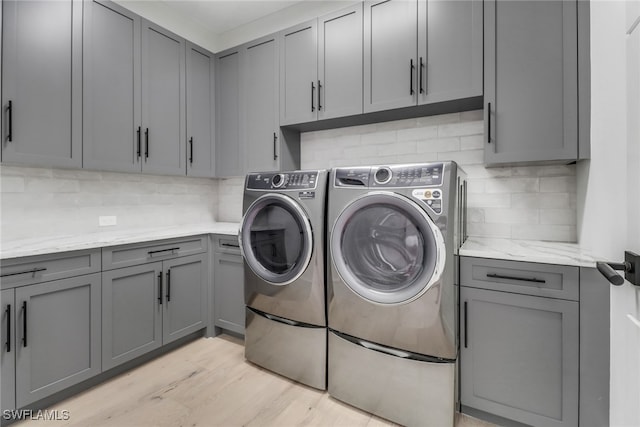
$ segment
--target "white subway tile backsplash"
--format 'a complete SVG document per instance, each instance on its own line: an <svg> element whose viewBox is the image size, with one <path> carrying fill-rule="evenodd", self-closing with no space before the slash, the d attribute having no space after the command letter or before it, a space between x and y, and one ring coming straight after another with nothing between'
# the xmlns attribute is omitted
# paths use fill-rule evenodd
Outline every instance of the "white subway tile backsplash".
<svg viewBox="0 0 640 427"><path fill-rule="evenodd" d="M576 202L575 165L528 166L484 168L484 131L483 110L467 112L456 113L339 129L302 133L301 138L301 167L309 169L356 165L364 165L454 160L468 173L469 236L481 236L576 242ZM358 146L346 147L341 139L343 135L361 138ZM220 192L227 185L225 181L220 181ZM415 142L415 150L413 145L406 142Z"/></svg>
<svg viewBox="0 0 640 427"><path fill-rule="evenodd" d="M216 219L218 186L215 180L208 179L61 169L20 167L1 165L0 170L0 180L2 184L0 214L2 218L0 229L3 241L26 238L69 235L99 231L98 215L116 215L118 224L115 228L123 230L133 227L169 226L197 221L210 221Z"/></svg>

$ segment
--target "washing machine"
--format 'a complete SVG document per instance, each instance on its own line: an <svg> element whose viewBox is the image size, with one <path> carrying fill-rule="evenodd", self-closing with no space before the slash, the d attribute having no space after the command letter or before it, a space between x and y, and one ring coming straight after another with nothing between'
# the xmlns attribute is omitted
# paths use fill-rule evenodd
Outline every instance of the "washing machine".
<svg viewBox="0 0 640 427"><path fill-rule="evenodd" d="M359 408L404 425L437 426L453 426L457 395L456 377L458 348L457 335L458 312L457 253L466 233L465 220L466 181L464 172L453 162L438 163L336 168L331 171L328 194L328 247L327 294L329 335L328 340L328 392L334 397Z"/></svg>
<svg viewBox="0 0 640 427"><path fill-rule="evenodd" d="M327 343L325 259L325 213L328 171L324 170L274 173L251 173L246 176L243 204L243 215L239 237L240 246L244 261L245 279L244 287L246 310L245 343L245 357L248 361L314 388L326 390L326 367Z"/></svg>

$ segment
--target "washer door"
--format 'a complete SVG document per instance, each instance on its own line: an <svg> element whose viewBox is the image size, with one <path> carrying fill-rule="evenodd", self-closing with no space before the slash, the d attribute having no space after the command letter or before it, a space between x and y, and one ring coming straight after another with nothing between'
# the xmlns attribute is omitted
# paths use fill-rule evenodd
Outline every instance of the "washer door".
<svg viewBox="0 0 640 427"><path fill-rule="evenodd" d="M279 194L267 194L255 200L246 211L241 224L239 240L242 254L247 264L257 276L269 283L277 285L286 285L294 281L302 275L308 266L312 254L313 240L312 232L308 218L298 203L289 197Z"/></svg>
<svg viewBox="0 0 640 427"><path fill-rule="evenodd" d="M382 304L393 304L410 302L423 294L438 280L443 270L445 260L444 241L442 234L438 228L423 210L413 201L401 195L385 192L374 192L365 195L355 200L344 209L334 223L331 240L332 260L339 274L346 285L359 296L369 301Z"/></svg>

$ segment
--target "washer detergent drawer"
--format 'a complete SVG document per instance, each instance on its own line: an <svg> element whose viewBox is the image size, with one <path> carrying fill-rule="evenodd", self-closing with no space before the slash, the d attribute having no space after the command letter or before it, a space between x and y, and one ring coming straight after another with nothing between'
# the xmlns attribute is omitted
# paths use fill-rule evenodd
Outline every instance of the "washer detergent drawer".
<svg viewBox="0 0 640 427"><path fill-rule="evenodd" d="M273 320L246 308L245 347L245 358L251 362L303 384L322 390L326 390L326 356L327 352L326 343L327 329L323 327L296 326Z"/></svg>
<svg viewBox="0 0 640 427"><path fill-rule="evenodd" d="M330 395L349 404L402 425L409 426L439 427L454 426L455 379L456 363L434 363L404 358L367 348L347 340L329 330L328 345L328 390Z"/></svg>

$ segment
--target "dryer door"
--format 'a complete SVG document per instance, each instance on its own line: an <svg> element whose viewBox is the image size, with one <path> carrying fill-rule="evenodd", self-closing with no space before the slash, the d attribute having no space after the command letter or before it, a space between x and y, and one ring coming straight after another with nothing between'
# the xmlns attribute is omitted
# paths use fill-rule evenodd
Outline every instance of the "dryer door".
<svg viewBox="0 0 640 427"><path fill-rule="evenodd" d="M336 269L345 284L359 296L369 301L382 304L394 304L410 302L423 294L441 277L445 261L444 240L441 232L421 207L411 199L395 193L385 192L371 192L355 200L344 209L335 221L330 242L332 259Z"/></svg>
<svg viewBox="0 0 640 427"><path fill-rule="evenodd" d="M281 194L274 193L262 196L254 201L247 210L242 221L239 238L241 250L247 264L256 275L267 282L276 285L286 285L294 281L302 275L308 266L312 254L313 240L312 230L308 218L299 204L291 198Z"/></svg>

